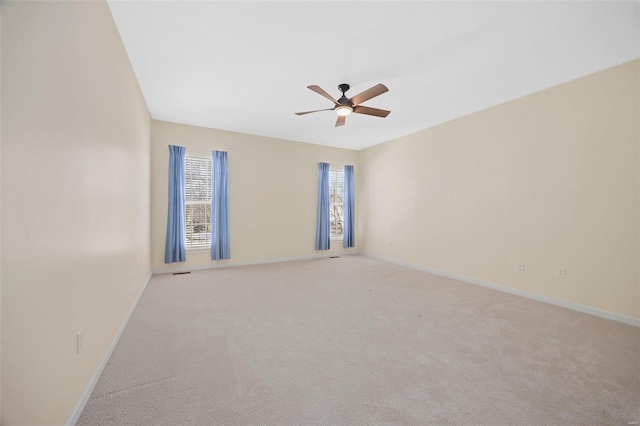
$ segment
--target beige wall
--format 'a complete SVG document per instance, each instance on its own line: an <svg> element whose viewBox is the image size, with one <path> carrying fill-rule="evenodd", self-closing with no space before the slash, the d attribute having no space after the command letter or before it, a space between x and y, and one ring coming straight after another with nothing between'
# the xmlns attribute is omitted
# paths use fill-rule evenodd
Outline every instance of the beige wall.
<svg viewBox="0 0 640 426"><path fill-rule="evenodd" d="M365 219L361 225L366 238L360 249L368 253L586 306L634 318L640 318L639 229L640 224L639 111L639 64L637 60L362 151L360 159L364 172L360 192ZM566 279L555 277L557 267L566 267ZM525 270L521 272L515 267L518 261L525 261Z"/></svg>
<svg viewBox="0 0 640 426"><path fill-rule="evenodd" d="M2 196L2 421L4 425L63 424L69 417L150 274L150 131L151 119L107 4L102 2L7 2L2 3L2 118L1 192ZM84 328L84 345L80 354L76 354L76 332Z"/></svg>
<svg viewBox="0 0 640 426"><path fill-rule="evenodd" d="M341 240L332 242L330 252L318 252L314 249L317 195L317 162L330 162L332 169L342 169L345 164L353 164L357 171L358 151L349 150L230 132L159 121L153 121L151 170L152 182L152 233L153 271L200 268L222 265L319 255L331 255L355 251L355 249L343 249ZM168 180L168 148L169 144L185 146L188 150L206 152L214 150L228 151L231 260L211 261L208 250L188 251L186 263L164 264L164 251L166 231Z"/></svg>

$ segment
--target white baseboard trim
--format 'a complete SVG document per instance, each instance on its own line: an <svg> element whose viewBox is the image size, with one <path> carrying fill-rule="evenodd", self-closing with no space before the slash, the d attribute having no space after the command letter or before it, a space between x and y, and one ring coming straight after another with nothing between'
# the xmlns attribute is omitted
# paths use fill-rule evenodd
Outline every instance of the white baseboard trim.
<svg viewBox="0 0 640 426"><path fill-rule="evenodd" d="M165 269L153 270L153 275L186 272L214 269L228 267L229 267L264 264L286 262L291 261L327 258L338 256L356 255L362 253L355 251L339 252L325 252L318 254L294 257L276 258L248 261L232 262L217 264L192 266L184 265Z"/></svg>
<svg viewBox="0 0 640 426"><path fill-rule="evenodd" d="M640 327L640 319L637 319L579 304L560 300L524 291L487 282L477 279L459 275L431 268L413 264L365 252L360 252L366 256L375 259L414 269L464 282L481 286L527 298L592 315L634 326Z"/></svg>
<svg viewBox="0 0 640 426"><path fill-rule="evenodd" d="M78 420L88 401L105 367L129 321L139 302L151 278L150 274L148 279L138 295L111 344L101 362L98 366L95 372L73 410L65 425L68 426L74 426Z"/></svg>

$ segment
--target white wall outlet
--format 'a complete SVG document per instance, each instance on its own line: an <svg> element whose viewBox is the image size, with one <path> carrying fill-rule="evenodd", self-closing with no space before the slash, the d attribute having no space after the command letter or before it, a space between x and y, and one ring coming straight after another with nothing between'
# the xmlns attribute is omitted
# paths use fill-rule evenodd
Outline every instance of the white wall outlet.
<svg viewBox="0 0 640 426"><path fill-rule="evenodd" d="M517 263L517 268L519 271L523 271L525 266L523 261L521 261Z"/></svg>
<svg viewBox="0 0 640 426"><path fill-rule="evenodd" d="M557 268L556 275L559 278L565 278L566 276L566 269L564 268Z"/></svg>
<svg viewBox="0 0 640 426"><path fill-rule="evenodd" d="M77 332L77 354L79 354L83 343L83 329L81 329L81 330Z"/></svg>

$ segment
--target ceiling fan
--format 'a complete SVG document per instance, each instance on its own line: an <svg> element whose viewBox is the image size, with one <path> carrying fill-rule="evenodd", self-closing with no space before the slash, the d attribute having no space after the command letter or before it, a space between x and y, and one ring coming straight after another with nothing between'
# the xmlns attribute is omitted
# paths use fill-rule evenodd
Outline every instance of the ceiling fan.
<svg viewBox="0 0 640 426"><path fill-rule="evenodd" d="M390 112L390 111L364 106L361 103L387 92L388 88L382 84L378 84L363 92L348 99L344 93L350 89L349 84L339 84L338 89L342 92L342 96L337 100L317 85L308 86L309 89L332 101L336 105L332 108L319 110L300 112L294 114L301 115L322 111L336 111L338 118L334 127L344 126L346 118L351 112L385 118Z"/></svg>

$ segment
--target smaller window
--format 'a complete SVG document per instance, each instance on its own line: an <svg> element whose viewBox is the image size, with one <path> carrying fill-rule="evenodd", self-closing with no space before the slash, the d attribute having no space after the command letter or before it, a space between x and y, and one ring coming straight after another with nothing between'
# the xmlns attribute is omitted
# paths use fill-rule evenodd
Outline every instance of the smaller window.
<svg viewBox="0 0 640 426"><path fill-rule="evenodd" d="M330 228L331 232L330 234L331 238L343 238L343 215L344 203L343 205L344 197L344 172L342 171L330 170L329 174L330 190Z"/></svg>
<svg viewBox="0 0 640 426"><path fill-rule="evenodd" d="M211 184L212 166L210 158L203 157L194 155L187 152L185 156L185 186L186 222L185 227L186 233L185 238L186 248L203 248L210 247L211 243Z"/></svg>

